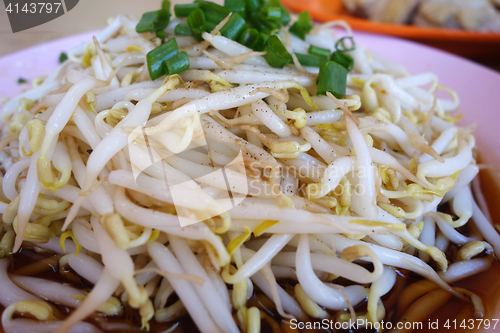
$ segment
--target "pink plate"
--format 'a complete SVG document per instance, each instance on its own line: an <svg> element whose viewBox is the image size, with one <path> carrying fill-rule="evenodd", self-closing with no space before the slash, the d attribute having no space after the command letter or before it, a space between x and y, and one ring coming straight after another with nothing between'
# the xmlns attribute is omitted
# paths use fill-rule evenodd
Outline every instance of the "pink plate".
<svg viewBox="0 0 500 333"><path fill-rule="evenodd" d="M500 74L477 64L454 55L412 42L396 38L365 33L355 33L356 42L394 62L404 65L412 74L416 74L430 71L438 75L441 85L449 87L457 92L461 100L460 112L464 113L461 125L477 123L476 137L478 146L485 161L500 169L500 150L498 146L500 139ZM10 98L29 88L29 84L18 85L17 80L22 77L30 81L37 77L45 75L57 67L60 53L80 44L85 41L89 41L92 33L84 33L29 48L0 58L0 98L6 97Z"/></svg>

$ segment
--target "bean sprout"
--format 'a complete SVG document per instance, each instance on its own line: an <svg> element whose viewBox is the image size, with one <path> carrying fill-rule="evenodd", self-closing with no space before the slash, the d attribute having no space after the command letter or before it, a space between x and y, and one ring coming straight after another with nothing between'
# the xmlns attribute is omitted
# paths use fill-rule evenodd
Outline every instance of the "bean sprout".
<svg viewBox="0 0 500 333"><path fill-rule="evenodd" d="M34 88L8 101L0 111L5 126L0 131L0 213L0 302L5 309L1 321L5 332L100 332L85 320L97 310L111 319L96 316L95 324L104 330L122 329L128 331L149 329L151 321L173 323L172 331L187 314L201 332L258 332L268 323L276 332L288 325L285 320L334 319L341 321L423 320L453 296L472 301L477 315L485 311L478 295L456 287L452 283L489 269L500 254L500 237L486 208L488 199L474 179L479 172L472 127L460 128L450 114L461 104L455 92L443 86L433 73L410 75L406 69L357 45L345 52L355 63L346 78L346 94L316 95L321 70L299 63L299 54L291 54L289 63L279 68L271 66L274 50L269 46L253 50L226 36L225 25L239 17L232 13L214 28L194 36L176 36L175 31L192 25L189 19L172 17L164 32L136 33L136 19L118 16L99 35L69 52L69 59ZM333 52L343 41L330 30L333 25L346 29L349 41L356 41L350 28L341 20L314 26L302 39L287 29L298 20L294 16L289 24L272 32L288 52L306 54L312 45ZM151 51L172 37L189 58L189 69L151 81ZM425 279L403 288L400 281L405 269ZM381 298L399 292L397 311L390 310ZM63 322L55 310L55 303L72 309ZM52 279L30 276L52 268L59 277ZM35 264L17 266L24 254L36 257ZM114 323L123 312L130 322ZM25 314L38 319L17 318Z"/></svg>

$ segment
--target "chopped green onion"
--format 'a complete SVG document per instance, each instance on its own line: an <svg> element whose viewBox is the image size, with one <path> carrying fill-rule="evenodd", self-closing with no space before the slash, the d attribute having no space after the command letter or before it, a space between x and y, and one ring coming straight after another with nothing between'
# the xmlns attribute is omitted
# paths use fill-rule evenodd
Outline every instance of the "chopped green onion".
<svg viewBox="0 0 500 333"><path fill-rule="evenodd" d="M263 51L270 36L268 34L261 32L260 33L260 37L256 44L254 48L254 50L261 51Z"/></svg>
<svg viewBox="0 0 500 333"><path fill-rule="evenodd" d="M224 36L232 40L236 40L240 35L246 28L246 21L237 13L233 12L230 18L226 24L221 28L220 33Z"/></svg>
<svg viewBox="0 0 500 333"><path fill-rule="evenodd" d="M204 12L200 9L197 9L189 14L188 19L187 17L187 22L192 31L194 37L201 38L201 34L206 30L206 21Z"/></svg>
<svg viewBox="0 0 500 333"><path fill-rule="evenodd" d="M344 97L346 93L347 70L341 65L335 62L331 61L326 61L321 63L317 83L317 95L326 95L326 92L331 92L335 97L340 98Z"/></svg>
<svg viewBox="0 0 500 333"><path fill-rule="evenodd" d="M355 50L356 46L353 37L347 36L338 40L335 45L336 50L343 52L347 52ZM346 40L350 41L350 46L346 46L345 43Z"/></svg>
<svg viewBox="0 0 500 333"><path fill-rule="evenodd" d="M163 31L160 31L156 32L156 36L162 40L166 37L166 35L165 31L161 30Z"/></svg>
<svg viewBox="0 0 500 333"><path fill-rule="evenodd" d="M174 27L174 32L176 35L187 36L192 36L192 32L190 27L183 24L179 24Z"/></svg>
<svg viewBox="0 0 500 333"><path fill-rule="evenodd" d="M173 38L149 52L147 55L147 60L148 68L151 78L153 81L164 75L165 71L163 66L163 62L169 58L179 53L177 43L174 37Z"/></svg>
<svg viewBox="0 0 500 333"><path fill-rule="evenodd" d="M317 56L325 59L329 57L331 53L330 50L323 48L310 45L308 52L309 54Z"/></svg>
<svg viewBox="0 0 500 333"><path fill-rule="evenodd" d="M245 17L246 13L246 5L244 0L225 0L224 3L224 7L230 10L231 12L238 13L240 16Z"/></svg>
<svg viewBox="0 0 500 333"><path fill-rule="evenodd" d="M298 20L290 27L289 31L294 34L300 38L304 40L305 38L305 34L309 32L313 27L312 21L307 11L304 11L298 15Z"/></svg>
<svg viewBox="0 0 500 333"><path fill-rule="evenodd" d="M157 11L147 12L143 14L141 19L135 28L138 33L143 33L147 32L154 31L154 32L164 30L168 26L170 19L170 13L167 11L162 9Z"/></svg>
<svg viewBox="0 0 500 333"><path fill-rule="evenodd" d="M189 62L189 58L186 52L180 52L165 60L163 63L165 71L165 74L169 75L172 74L176 74L181 72L189 68L190 64Z"/></svg>
<svg viewBox="0 0 500 333"><path fill-rule="evenodd" d="M169 0L163 0L162 3L162 9L166 11L170 12L170 9L171 5Z"/></svg>
<svg viewBox="0 0 500 333"><path fill-rule="evenodd" d="M281 13L281 8L277 7L265 7L262 9L263 17L266 20L278 21L281 19L282 11Z"/></svg>
<svg viewBox="0 0 500 333"><path fill-rule="evenodd" d="M330 60L335 62L341 65L349 71L352 70L352 69L354 65L354 61L352 57L345 53L340 51L336 51L330 56Z"/></svg>
<svg viewBox="0 0 500 333"><path fill-rule="evenodd" d="M264 57L270 66L271 65L272 67L283 68L287 64L293 61L291 56L288 52L279 38L275 35L270 36L265 45L264 50L268 53Z"/></svg>
<svg viewBox="0 0 500 333"><path fill-rule="evenodd" d="M312 20L308 12L307 11L301 12L303 13L298 14L298 18L297 22L306 26L308 25L309 26L309 30L313 28Z"/></svg>
<svg viewBox="0 0 500 333"><path fill-rule="evenodd" d="M257 11L261 5L260 1L258 0L245 0L246 7L247 13L253 13Z"/></svg>
<svg viewBox="0 0 500 333"><path fill-rule="evenodd" d="M217 24L219 23L231 13L231 10L230 10L215 3L206 1L200 1L199 4L200 8L204 13L207 22L209 22Z"/></svg>
<svg viewBox="0 0 500 333"><path fill-rule="evenodd" d="M257 11L253 13L249 14L249 19L252 24L253 24L254 28L261 32L265 33L269 35L271 30L268 26L268 22L267 22L259 16Z"/></svg>
<svg viewBox="0 0 500 333"><path fill-rule="evenodd" d="M17 82L18 84L22 84L27 83L27 80L23 78L19 78Z"/></svg>
<svg viewBox="0 0 500 333"><path fill-rule="evenodd" d="M174 12L176 17L179 18L186 17L193 11L200 8L199 3L193 3L189 4L176 4L174 7Z"/></svg>
<svg viewBox="0 0 500 333"><path fill-rule="evenodd" d="M240 36L238 39L238 42L243 45L244 45L249 48L254 49L259 41L260 37L260 32L253 28L247 28Z"/></svg>
<svg viewBox="0 0 500 333"><path fill-rule="evenodd" d="M254 21L251 22L254 23L254 27L262 33L263 33L269 36L269 35L273 35L280 31L280 26L278 22L266 20L259 18L258 18ZM258 22L259 24L258 26L253 22Z"/></svg>
<svg viewBox="0 0 500 333"><path fill-rule="evenodd" d="M283 26L287 25L290 21L291 20L289 12L282 6L279 0L269 0L269 6L274 7L279 7L281 11L281 15L280 22Z"/></svg>
<svg viewBox="0 0 500 333"><path fill-rule="evenodd" d="M281 27L280 23L278 21L268 20L263 20L264 23L270 31L270 34L274 34L278 33Z"/></svg>
<svg viewBox="0 0 500 333"><path fill-rule="evenodd" d="M260 14L262 13L255 13L250 16L249 20L253 26L253 28L257 29L258 31L263 33L269 35L273 34L273 31L278 31L281 27L278 21L273 21L264 19Z"/></svg>
<svg viewBox="0 0 500 333"><path fill-rule="evenodd" d="M147 12L143 14L141 19L137 25L135 30L139 33L147 32L155 30L154 29L154 25L157 18L159 14L159 11L150 11L152 12Z"/></svg>
<svg viewBox="0 0 500 333"><path fill-rule="evenodd" d="M209 32L213 31L220 22L216 22L208 21L206 23L206 27L205 31L208 32Z"/></svg>
<svg viewBox="0 0 500 333"><path fill-rule="evenodd" d="M280 21L281 25L286 26L291 20L289 12L285 9L286 8L281 7L282 15L281 14L281 19Z"/></svg>
<svg viewBox="0 0 500 333"><path fill-rule="evenodd" d="M292 33L303 40L305 40L305 36L306 32L305 33L304 29L300 28L300 26L295 24L291 26L289 30L290 33Z"/></svg>
<svg viewBox="0 0 500 333"><path fill-rule="evenodd" d="M59 63L62 63L68 59L68 55L64 52L63 51L60 55L59 59Z"/></svg>
<svg viewBox="0 0 500 333"><path fill-rule="evenodd" d="M299 62L302 66L315 67L320 67L320 64L326 60L324 58L320 58L316 56L306 54L296 53L295 54Z"/></svg>
<svg viewBox="0 0 500 333"><path fill-rule="evenodd" d="M169 24L171 15L169 11L163 10L158 11L160 12L159 16L156 22L154 27L156 32L161 31L162 31L167 28L168 24Z"/></svg>

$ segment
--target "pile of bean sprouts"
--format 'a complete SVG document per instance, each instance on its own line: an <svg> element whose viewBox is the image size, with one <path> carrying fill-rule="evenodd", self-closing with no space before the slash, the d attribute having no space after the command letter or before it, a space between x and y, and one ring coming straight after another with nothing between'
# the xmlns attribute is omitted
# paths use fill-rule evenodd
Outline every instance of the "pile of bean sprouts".
<svg viewBox="0 0 500 333"><path fill-rule="evenodd" d="M102 321L96 324L84 320L95 312L119 318L127 307L138 313L144 330L153 322L174 322L187 313L202 332L257 332L265 325L280 329L267 312L246 302L259 290L273 301L277 313L284 323L296 319L304 322L326 318L347 321L364 318L373 324L387 317L381 298L393 289L398 271L408 270L426 279L404 289L400 318L411 321L430 315L428 306L417 298L425 293L434 293L434 305L443 305L451 296L470 301L476 317L485 315L480 297L449 284L486 270L500 253L500 237L489 221L489 214L475 178L479 170L474 155L473 127L458 127L451 112L459 109L459 98L432 73L409 75L406 69L374 54L359 45L349 53L355 64L347 79L347 95L340 99L331 96L316 96L317 69L288 64L282 69L270 67L260 54L215 32L202 34L202 42L190 37L175 36L180 50L189 54L190 69L151 82L145 60L146 54L162 42L152 33L136 34L137 20L119 15L92 40L69 51L69 59L48 76L34 81L34 88L8 101L1 110L0 168L2 173L0 209L3 216L0 251L0 302L5 307L1 322L5 332L98 332L116 329L133 330L133 324ZM44 278L8 273L10 255L24 248L53 255L58 269L68 269L94 287L90 290ZM307 53L310 44L334 51L340 27L352 36L350 28L340 21L318 25L302 40L283 29L278 35L289 52ZM225 170L235 188L245 183L249 194L238 205L224 212L214 208L227 191L227 180L211 174L216 165L225 165L239 152L244 160L243 172ZM189 179L191 184L175 195L165 187L164 173L171 179ZM165 31L167 40L173 37L175 25L186 21L174 17ZM55 315L54 304L67 306L71 313L65 318ZM158 138L153 141L132 133L137 127ZM151 169L151 153L161 157L161 167ZM177 212L183 210L191 223L181 226ZM190 149L201 136L210 144ZM453 256L446 251L452 245L459 248ZM363 312L356 306L366 303ZM467 222L475 227L463 229Z"/></svg>

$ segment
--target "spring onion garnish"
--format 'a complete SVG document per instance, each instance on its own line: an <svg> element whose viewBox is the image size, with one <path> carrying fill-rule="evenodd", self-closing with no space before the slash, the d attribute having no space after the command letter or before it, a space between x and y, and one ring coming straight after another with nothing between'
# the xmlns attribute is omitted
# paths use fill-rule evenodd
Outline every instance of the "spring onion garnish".
<svg viewBox="0 0 500 333"><path fill-rule="evenodd" d="M323 48L311 45L310 46L308 50L308 53L312 55L320 57L326 59L330 56L331 53L330 50Z"/></svg>
<svg viewBox="0 0 500 333"><path fill-rule="evenodd" d="M192 35L198 38L199 39L201 39L201 35L206 29L206 21L204 12L200 9L197 9L193 11L188 15L187 22L192 31Z"/></svg>
<svg viewBox="0 0 500 333"><path fill-rule="evenodd" d="M163 31L160 31L156 32L156 37L160 38L161 40L165 39L166 36L165 31L161 30Z"/></svg>
<svg viewBox="0 0 500 333"><path fill-rule="evenodd" d="M265 20L261 18L258 14L258 12L253 12L248 15L249 20L255 29L256 29L260 32L264 33L268 35L270 34L270 28L268 27L269 23L267 25Z"/></svg>
<svg viewBox="0 0 500 333"><path fill-rule="evenodd" d="M238 41L239 43L248 47L252 49L255 49L261 37L260 36L260 32L253 28L248 28L239 36Z"/></svg>
<svg viewBox="0 0 500 333"><path fill-rule="evenodd" d="M354 65L354 61L352 57L345 53L341 51L336 51L330 56L330 60L335 62L341 65L347 69L347 71L353 70L352 69Z"/></svg>
<svg viewBox="0 0 500 333"><path fill-rule="evenodd" d="M192 32L190 27L183 24L179 24L175 26L174 31L175 35L186 36L192 36Z"/></svg>
<svg viewBox="0 0 500 333"><path fill-rule="evenodd" d="M279 22L280 21L271 20L267 20L261 16L261 19L264 24L267 28L263 30L268 31L268 34L276 34L274 33L280 30L281 26Z"/></svg>
<svg viewBox="0 0 500 333"><path fill-rule="evenodd" d="M272 7L276 7L280 8L281 11L280 24L285 26L286 25L290 22L290 15L288 11L282 6L279 0L269 0L268 4Z"/></svg>
<svg viewBox="0 0 500 333"><path fill-rule="evenodd" d="M168 25L170 21L170 12L162 9L161 10L148 12L144 13L141 19L137 25L135 30L139 33L163 31Z"/></svg>
<svg viewBox="0 0 500 333"><path fill-rule="evenodd" d="M200 40L203 32L212 30L231 13L231 17L220 30L220 34L228 38L257 51L265 51L264 59L273 67L282 68L293 61L291 56L281 41L273 32L290 23L290 16L278 0L225 0L223 6L207 1L200 0L190 4L180 4L173 6L176 17L187 17L187 24L178 24L174 29L175 35L184 36L193 36ZM296 53L297 59L302 66L313 67L320 67L320 73L318 79L318 94L325 94L327 90L340 98L345 94L346 84L346 72L352 70L354 61L346 52L353 50L356 46L352 37L343 37L335 45L336 50L333 54L327 49L311 45L308 50L308 54ZM189 67L189 59L185 53L179 54L176 42L172 39L149 53L147 57L150 74L153 80L167 74L178 73ZM165 24L165 13L169 14L170 3L166 0L162 4L161 10L144 14L136 29L140 31L155 31L158 38L165 40L164 29L156 30ZM298 15L297 21L290 27L289 31L304 40L306 35L314 27L309 13L306 11Z"/></svg>
<svg viewBox="0 0 500 333"><path fill-rule="evenodd" d="M171 5L169 0L163 0L162 3L162 10L164 10L170 12L170 9Z"/></svg>
<svg viewBox="0 0 500 333"><path fill-rule="evenodd" d="M224 7L228 9L232 12L234 13L238 13L240 16L245 17L246 15L246 5L244 0L225 0L224 3Z"/></svg>
<svg viewBox="0 0 500 333"><path fill-rule="evenodd" d="M154 25L159 14L159 11L150 11L152 12L147 12L143 14L141 19L137 25L135 30L139 33L154 31Z"/></svg>
<svg viewBox="0 0 500 333"><path fill-rule="evenodd" d="M220 33L224 36L232 40L236 40L246 28L246 21L237 13L233 12L233 13L226 24L221 28Z"/></svg>
<svg viewBox="0 0 500 333"><path fill-rule="evenodd" d="M189 58L186 52L180 52L165 60L163 63L165 70L165 74L169 75L172 74L177 74L189 68L190 64L189 62Z"/></svg>
<svg viewBox="0 0 500 333"><path fill-rule="evenodd" d="M208 22L213 23L214 27L231 13L231 10L230 10L215 3L206 1L199 1L200 9L204 12L207 23ZM207 26L209 26L208 23Z"/></svg>
<svg viewBox="0 0 500 333"><path fill-rule="evenodd" d="M303 40L305 39L305 34L309 32L313 27L312 21L307 11L303 12L298 15L298 20L290 27L289 31L297 36Z"/></svg>
<svg viewBox="0 0 500 333"><path fill-rule="evenodd" d="M335 62L331 61L326 61L321 63L317 83L317 95L326 95L326 92L331 92L335 97L340 98L344 97L346 93L347 70L341 65Z"/></svg>
<svg viewBox="0 0 500 333"><path fill-rule="evenodd" d="M68 59L68 55L64 52L63 51L60 55L59 59L59 63L62 63Z"/></svg>
<svg viewBox="0 0 500 333"><path fill-rule="evenodd" d="M163 62L178 53L178 47L175 38L173 38L156 48L151 51L147 54L147 60L148 68L151 78L153 81L166 74L163 66Z"/></svg>
<svg viewBox="0 0 500 333"><path fill-rule="evenodd" d="M291 56L288 52L279 38L275 35L270 36L265 45L264 50L268 53L263 56L271 67L283 68L287 64L293 61Z"/></svg>
<svg viewBox="0 0 500 333"><path fill-rule="evenodd" d="M267 34L262 32L261 31L259 40L258 40L256 45L254 48L254 50L259 51L263 51L268 39L269 39L270 36Z"/></svg>
<svg viewBox="0 0 500 333"><path fill-rule="evenodd" d="M27 80L23 78L19 78L17 82L19 84L23 84L27 82Z"/></svg>
<svg viewBox="0 0 500 333"><path fill-rule="evenodd" d="M177 18L187 17L191 12L195 10L200 8L199 3L194 2L196 3L186 4L176 4L174 7L174 13Z"/></svg>
<svg viewBox="0 0 500 333"><path fill-rule="evenodd" d="M281 8L277 7L265 7L261 9L262 15L262 17L266 20L276 21L280 21L282 12L281 13Z"/></svg>
<svg viewBox="0 0 500 333"><path fill-rule="evenodd" d="M343 52L347 52L355 50L356 47L355 44L353 37L347 36L338 40L335 45L336 50ZM346 41L350 41L349 42L346 46Z"/></svg>
<svg viewBox="0 0 500 333"><path fill-rule="evenodd" d="M286 25L290 21L290 17L287 11L283 8L279 2L274 0L261 2L253 0L247 0L247 18L251 23L255 29L268 35L275 30L279 30L282 25Z"/></svg>
<svg viewBox="0 0 500 333"><path fill-rule="evenodd" d="M206 30L204 31L209 32L210 32L214 30L216 27L218 23L210 21L206 21Z"/></svg>
<svg viewBox="0 0 500 333"><path fill-rule="evenodd" d="M316 56L298 53L295 53L296 56L299 62L302 66L315 67L320 67L320 64L326 60L324 58L320 58Z"/></svg>
<svg viewBox="0 0 500 333"><path fill-rule="evenodd" d="M261 5L259 0L245 0L246 7L247 13L252 13L257 11Z"/></svg>

